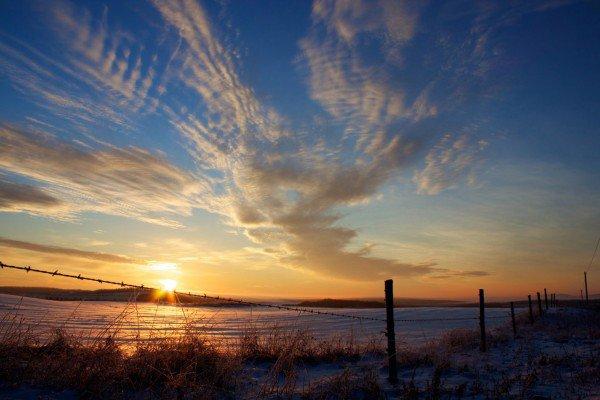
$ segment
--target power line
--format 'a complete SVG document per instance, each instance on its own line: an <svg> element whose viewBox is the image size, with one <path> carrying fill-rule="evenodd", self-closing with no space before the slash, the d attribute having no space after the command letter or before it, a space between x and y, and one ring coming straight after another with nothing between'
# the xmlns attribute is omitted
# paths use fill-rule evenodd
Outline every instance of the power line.
<svg viewBox="0 0 600 400"><path fill-rule="evenodd" d="M594 260L598 250L600 243L600 237L598 237L598 239L596 243L595 249L594 251L591 259L587 269L586 272L589 272L592 266L592 264Z"/></svg>

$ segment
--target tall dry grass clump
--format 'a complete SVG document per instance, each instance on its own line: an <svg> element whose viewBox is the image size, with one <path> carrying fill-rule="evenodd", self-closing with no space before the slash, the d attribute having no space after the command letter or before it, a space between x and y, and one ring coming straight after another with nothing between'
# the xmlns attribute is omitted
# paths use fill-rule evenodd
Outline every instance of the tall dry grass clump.
<svg viewBox="0 0 600 400"><path fill-rule="evenodd" d="M339 378L331 377L323 381L317 379L313 390L299 383L299 372L308 364L344 362L354 362L370 355L380 355L384 352L377 342L358 342L353 334L341 335L326 339L318 339L307 329L286 329L276 326L248 326L239 339L221 340L200 335L190 327L183 335L168 337L163 336L144 341L136 341L126 346L118 344L113 338L118 330L118 324L91 340L69 334L63 330L57 330L44 339L35 335L28 325L16 322L4 325L0 334L0 386L14 386L40 387L55 390L71 389L84 398L191 398L210 399L279 397L300 396L304 398L346 398L342 397L319 397L327 393L373 393L378 390L372 372L365 371L340 374ZM259 383L252 379L253 365L263 365Z"/></svg>
<svg viewBox="0 0 600 400"><path fill-rule="evenodd" d="M15 346L13 342L0 343L0 381L14 385L28 385L34 387L45 387L58 390L67 388L75 390L84 398L117 398L128 397L134 393L145 392L148 398L179 398L182 393L193 398L222 398L235 391L241 364L236 357L219 351L201 338L187 336L175 339L166 339L151 343L144 343L126 351L109 338L84 345L59 330L52 339L43 345L22 343Z"/></svg>

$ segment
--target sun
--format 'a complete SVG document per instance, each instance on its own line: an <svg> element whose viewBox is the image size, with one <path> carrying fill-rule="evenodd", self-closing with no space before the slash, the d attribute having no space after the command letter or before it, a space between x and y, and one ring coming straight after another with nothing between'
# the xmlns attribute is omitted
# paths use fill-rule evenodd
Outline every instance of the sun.
<svg viewBox="0 0 600 400"><path fill-rule="evenodd" d="M166 291L171 292L175 290L177 286L177 281L170 279L164 279L159 282L162 284L162 290Z"/></svg>

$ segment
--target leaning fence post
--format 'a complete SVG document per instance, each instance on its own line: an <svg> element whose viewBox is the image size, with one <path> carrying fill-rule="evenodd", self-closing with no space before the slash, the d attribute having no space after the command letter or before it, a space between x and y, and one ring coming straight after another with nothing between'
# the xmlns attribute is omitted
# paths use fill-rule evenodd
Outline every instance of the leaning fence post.
<svg viewBox="0 0 600 400"><path fill-rule="evenodd" d="M541 298L540 292L537 292L537 299L539 315L541 317L543 313Z"/></svg>
<svg viewBox="0 0 600 400"><path fill-rule="evenodd" d="M530 323L533 324L534 320L533 312L532 303L531 295L529 293L528 297L529 315L530 319Z"/></svg>
<svg viewBox="0 0 600 400"><path fill-rule="evenodd" d="M548 289L544 288L544 295L545 305L545 309L548 310L548 301L547 290Z"/></svg>
<svg viewBox="0 0 600 400"><path fill-rule="evenodd" d="M517 333L515 315L514 306L514 302L511 301L510 303L511 315L512 324L513 332L513 336L516 338Z"/></svg>
<svg viewBox="0 0 600 400"><path fill-rule="evenodd" d="M484 312L485 314L484 295L484 290L479 288L479 308L480 314L479 312L480 332L481 336L480 343L480 351L485 353L486 349L486 342L485 321L485 317Z"/></svg>
<svg viewBox="0 0 600 400"><path fill-rule="evenodd" d="M390 279L385 281L385 301L386 305L387 339L388 367L389 376L388 377L390 383L397 383L398 380L397 375L397 370L396 347L395 340L394 317L394 309L393 286L393 280Z"/></svg>

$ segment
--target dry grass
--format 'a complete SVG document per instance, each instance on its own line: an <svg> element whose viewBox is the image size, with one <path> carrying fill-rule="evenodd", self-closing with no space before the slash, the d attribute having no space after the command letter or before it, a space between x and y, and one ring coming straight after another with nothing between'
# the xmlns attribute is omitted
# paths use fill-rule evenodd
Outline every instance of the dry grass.
<svg viewBox="0 0 600 400"><path fill-rule="evenodd" d="M377 373L374 369L368 369L356 372L346 369L343 373L334 376L326 378L312 385L308 390L301 394L301 399L319 400L342 399L361 399L370 400L385 399L386 397L380 385Z"/></svg>
<svg viewBox="0 0 600 400"><path fill-rule="evenodd" d="M463 398L508 399L550 398L541 393L552 393L551 398L581 399L600 394L600 346L598 342L600 335L600 314L598 310L579 313L562 312L557 314L549 314L531 324L527 315L517 317L518 329L517 341L512 340L513 334L510 324L492 330L488 335L489 352L482 354L478 351L479 339L477 331L461 330L450 331L437 340L417 349L404 349L398 353L400 368L413 373L396 388L395 395L403 399L459 399Z"/></svg>
<svg viewBox="0 0 600 400"><path fill-rule="evenodd" d="M0 385L16 387L22 386L47 388L54 390L71 389L84 398L197 398L208 399L284 397L343 399L346 393L374 393L379 387L372 371L342 373L311 386L310 390L298 385L299 371L307 364L355 362L368 355L382 355L383 351L376 342L358 343L352 334L319 341L306 330L291 330L274 327L248 328L237 342L222 342L197 335L191 329L183 336L138 342L132 347L122 348L109 336L99 337L91 343L69 335L65 331L57 330L52 337L43 342L16 320L0 331ZM259 381L251 386L250 367L258 363L266 366Z"/></svg>
<svg viewBox="0 0 600 400"><path fill-rule="evenodd" d="M246 329L240 339L239 347L242 358L252 361L279 361L283 358L288 359L292 362L314 363L348 361L355 361L366 355L383 355L384 351L381 341L376 339L357 341L353 331L346 335L338 335L325 339L317 340L309 330L303 329L290 330L275 326L270 326L266 333L253 329Z"/></svg>
<svg viewBox="0 0 600 400"><path fill-rule="evenodd" d="M136 343L133 347L122 348L111 339L111 333L118 329L118 323L92 342L84 342L59 330L49 339L42 341L14 315L4 317L0 338L0 386L42 387L57 390L70 389L83 398L112 398L289 399L378 399L386 396L382 387L384 352L380 341L359 342L353 334L321 340L314 337L310 331L272 326L249 326L237 341L222 342L197 335L191 328L185 335ZM600 334L600 313L549 315L531 325L526 314L518 316L519 340L513 342L510 324L490 331L488 337L490 352L484 356L478 352L479 338L476 330L454 330L419 348L405 348L398 351L398 365L405 378L395 389L386 388L387 393L404 399L517 398L530 398L541 385L553 385L558 398L583 398L600 380L600 349L597 344ZM307 380L306 370L314 367L318 370L324 363L342 366L337 373L332 371ZM559 353L551 353L534 343L541 336L564 347ZM574 343L592 343L583 354ZM494 361L490 356L495 352L509 354Z"/></svg>
<svg viewBox="0 0 600 400"><path fill-rule="evenodd" d="M25 385L58 389L74 389L84 398L121 398L140 391L145 391L148 398L178 398L181 392L190 395L201 394L203 398L220 398L235 390L237 373L241 368L239 361L235 357L220 352L204 341L191 337L140 345L131 353L125 352L110 339L99 341L93 345L82 345L61 332L57 332L55 338L43 345L28 345L0 344L0 359L5 360L0 366L0 381L13 385Z"/></svg>

